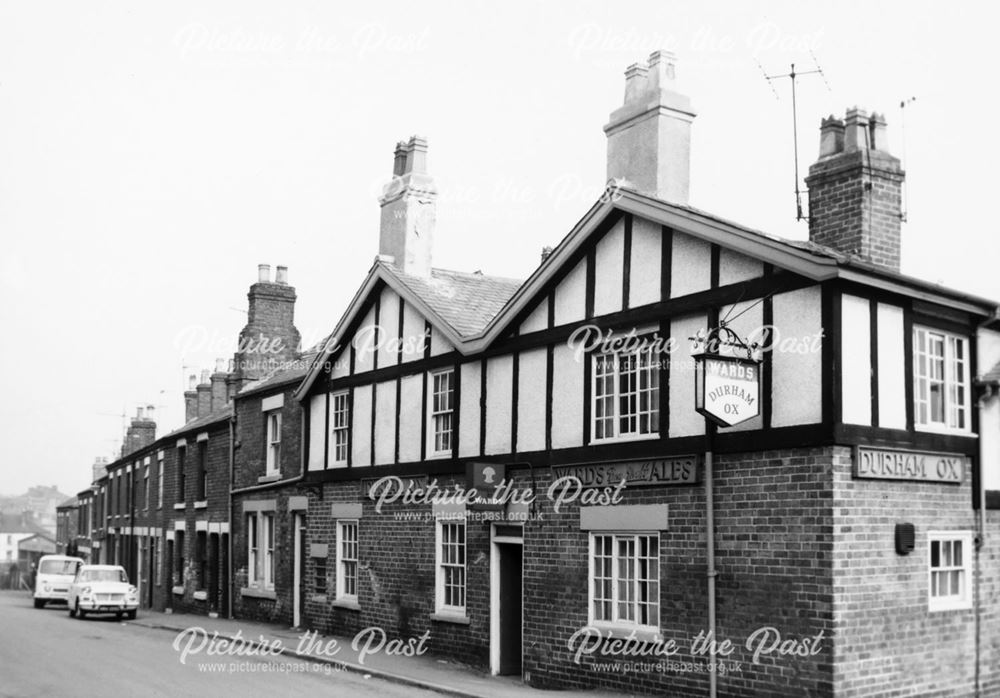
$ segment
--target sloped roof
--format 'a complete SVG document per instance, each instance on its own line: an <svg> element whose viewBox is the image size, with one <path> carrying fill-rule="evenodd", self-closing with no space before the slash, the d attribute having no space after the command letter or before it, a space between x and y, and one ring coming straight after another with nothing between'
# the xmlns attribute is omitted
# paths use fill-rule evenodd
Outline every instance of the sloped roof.
<svg viewBox="0 0 1000 698"><path fill-rule="evenodd" d="M242 397L276 387L299 381L307 374L313 362L326 341L312 347L296 359L292 367L274 369L265 377L247 384L239 391L238 396Z"/></svg>
<svg viewBox="0 0 1000 698"><path fill-rule="evenodd" d="M56 508L59 509L77 507L79 503L77 497L73 496L59 504Z"/></svg>
<svg viewBox="0 0 1000 698"><path fill-rule="evenodd" d="M231 404L208 415L191 421L158 439L157 443L203 427L212 425L231 418L233 414L233 410Z"/></svg>
<svg viewBox="0 0 1000 698"><path fill-rule="evenodd" d="M991 369L978 379L978 382L985 384L1000 384L1000 362L999 362L991 368Z"/></svg>
<svg viewBox="0 0 1000 698"><path fill-rule="evenodd" d="M408 288L422 299L461 336L472 336L482 331L504 306L522 284L522 280L484 275L480 272L469 273L440 269L432 269L430 278L420 277L405 273L390 265L386 265L387 270L394 275Z"/></svg>

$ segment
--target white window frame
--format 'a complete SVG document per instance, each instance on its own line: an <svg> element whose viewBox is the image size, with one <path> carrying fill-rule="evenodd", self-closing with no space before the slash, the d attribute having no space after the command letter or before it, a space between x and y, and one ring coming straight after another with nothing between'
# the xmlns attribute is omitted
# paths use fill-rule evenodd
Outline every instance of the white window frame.
<svg viewBox="0 0 1000 698"><path fill-rule="evenodd" d="M337 600L357 601L358 597L359 569L359 523L357 519L344 519L336 521L336 540L335 551L336 579L335 592ZM348 572L347 566L353 562L353 593L348 593L348 581L351 576ZM353 540L349 540L345 533L353 531ZM353 545L353 551L344 550L347 545ZM353 552L353 558L347 553Z"/></svg>
<svg viewBox="0 0 1000 698"><path fill-rule="evenodd" d="M144 486L143 511L148 511L149 507L150 494L149 485L149 473L150 467L147 463L144 467Z"/></svg>
<svg viewBox="0 0 1000 698"><path fill-rule="evenodd" d="M929 327L915 325L913 329L913 395L914 424L916 429L930 432L971 434L971 369L970 342L968 337ZM929 345L932 335L935 341L940 341L942 348L942 375L939 380L930 376L929 365L930 358ZM930 382L940 383L943 412L943 421L931 421ZM921 358L927 358L927 373L921 374ZM961 345L962 360L957 359L957 345ZM964 396L960 404L957 398L959 388ZM927 418L922 420L921 408L926 408ZM965 426L956 426L960 414ZM923 397L922 388L926 382L927 398ZM921 351L921 336L924 336L924 351ZM957 365L960 360L961 364L960 372Z"/></svg>
<svg viewBox="0 0 1000 698"><path fill-rule="evenodd" d="M158 497L158 502L157 509L162 508L163 503L164 483L164 455L162 451L158 453L158 471L157 475Z"/></svg>
<svg viewBox="0 0 1000 698"><path fill-rule="evenodd" d="M338 465L347 465L350 441L350 404L349 391L344 390L331 394L330 416L331 436L333 447L333 458L331 462Z"/></svg>
<svg viewBox="0 0 1000 698"><path fill-rule="evenodd" d="M246 515L247 547L247 561L248 579L247 583L249 587L254 587L259 586L261 577L259 564L260 556L260 539L259 518L257 512L251 512Z"/></svg>
<svg viewBox="0 0 1000 698"><path fill-rule="evenodd" d="M659 438L663 415L659 414L660 392L664 388L660 384L660 362L655 345L638 351L598 353L591 354L591 398L590 443L608 443L643 440ZM622 396L621 385L622 376L621 365L624 357L634 357L637 362L635 390L624 394L635 396L635 412L631 415L621 415ZM612 392L607 395L598 392L598 381L607 378L612 381ZM598 419L610 420L611 432L598 435ZM651 422L656 415L656 430L649 427L645 433L639 429L643 416ZM630 418L635 420L635 431L623 431L621 421ZM599 408L599 401L610 399L611 414L604 414ZM646 411L639 407L644 393L649 401ZM643 370L648 370L647 386L641 387ZM611 372L598 370L608 366L613 367ZM655 377L655 390L652 384Z"/></svg>
<svg viewBox="0 0 1000 698"><path fill-rule="evenodd" d="M261 541L263 552L263 589L273 590L275 586L276 553L276 524L274 512L261 512Z"/></svg>
<svg viewBox="0 0 1000 698"><path fill-rule="evenodd" d="M280 473L281 443L282 413L280 409L276 409L265 413L266 425L266 475L274 475Z"/></svg>
<svg viewBox="0 0 1000 698"><path fill-rule="evenodd" d="M447 615L465 617L468 600L468 571L467 524L464 518L453 518L447 517L437 519L435 527L435 604L436 612ZM445 527L461 526L461 540L457 542L458 548L462 560L460 564L445 560L444 543L444 533ZM458 586L461 596L461 605L446 602L446 572L448 568L461 569L461 582Z"/></svg>
<svg viewBox="0 0 1000 698"><path fill-rule="evenodd" d="M929 531L927 551L928 585L928 611L935 612L969 609L972 607L972 578L973 536L971 531ZM934 591L943 583L949 584L953 574L957 574L961 590L957 594L935 595ZM951 565L943 565L945 545L953 546L956 542L961 545L961 565L954 565L954 546L948 556ZM933 568L931 552L935 542L941 546L938 566Z"/></svg>
<svg viewBox="0 0 1000 698"><path fill-rule="evenodd" d="M659 533L655 531L592 531L589 536L588 567L588 621L593 627L659 632L661 579L660 570ZM595 610L596 603L597 555L597 538L611 538L611 577L600 577L611 581L611 596L608 600L611 605L611 618L599 618ZM655 578L647 576L646 581L655 581L655 592L653 600L645 603L651 608L650 617L655 619L656 623L639 623L640 609L639 586L642 581L640 577L640 538L652 538L652 548L655 552L655 562ZM619 541L626 541L631 539L634 545L634 553L630 579L622 579L620 571ZM623 594L629 584L633 588L627 592L632 596L630 602L633 619L621 617L620 605L623 601Z"/></svg>
<svg viewBox="0 0 1000 698"><path fill-rule="evenodd" d="M427 429L428 457L452 457L455 440L455 371L453 367L429 373L427 416L428 420ZM437 387L438 380L447 376L448 384L447 392L438 392ZM436 399L440 395L448 395L447 406L443 407ZM447 439L447 448L438 448L439 440Z"/></svg>

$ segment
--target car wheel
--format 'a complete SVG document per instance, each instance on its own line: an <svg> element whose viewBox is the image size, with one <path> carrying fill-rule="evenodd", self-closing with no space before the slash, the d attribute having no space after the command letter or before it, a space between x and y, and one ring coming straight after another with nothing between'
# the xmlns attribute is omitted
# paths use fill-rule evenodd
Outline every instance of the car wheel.
<svg viewBox="0 0 1000 698"><path fill-rule="evenodd" d="M35 599L34 602L34 607L35 609L39 609L43 608L45 604L44 600Z"/></svg>
<svg viewBox="0 0 1000 698"><path fill-rule="evenodd" d="M137 611L136 610L132 610L127 613L127 619L130 620L135 620L137 615Z"/></svg>
<svg viewBox="0 0 1000 698"><path fill-rule="evenodd" d="M86 613L83 609L79 607L79 599L76 604L76 610L78 618L82 620L86 617Z"/></svg>
<svg viewBox="0 0 1000 698"><path fill-rule="evenodd" d="M121 621L123 617L123 615L121 612L117 612L115 615L117 621Z"/></svg>
<svg viewBox="0 0 1000 698"><path fill-rule="evenodd" d="M76 610L74 606L70 604L68 604L68 613L71 618L75 617L76 615Z"/></svg>

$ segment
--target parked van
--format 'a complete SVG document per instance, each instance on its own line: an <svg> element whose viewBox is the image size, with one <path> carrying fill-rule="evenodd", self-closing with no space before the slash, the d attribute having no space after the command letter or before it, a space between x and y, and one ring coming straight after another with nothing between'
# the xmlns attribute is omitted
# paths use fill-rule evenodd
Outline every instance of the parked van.
<svg viewBox="0 0 1000 698"><path fill-rule="evenodd" d="M85 563L81 558L62 555L46 555L41 557L37 568L34 592L34 608L42 608L48 601L66 602L70 586L76 574L78 567Z"/></svg>

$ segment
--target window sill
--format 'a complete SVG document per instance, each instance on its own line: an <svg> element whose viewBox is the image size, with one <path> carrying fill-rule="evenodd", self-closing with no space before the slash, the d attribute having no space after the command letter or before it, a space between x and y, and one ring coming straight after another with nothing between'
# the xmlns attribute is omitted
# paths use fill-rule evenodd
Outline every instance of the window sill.
<svg viewBox="0 0 1000 698"><path fill-rule="evenodd" d="M207 498L206 500L202 500L194 502L194 509L198 510L199 509L206 509L208 505Z"/></svg>
<svg viewBox="0 0 1000 698"><path fill-rule="evenodd" d="M274 590L263 589L248 587L241 588L240 593L242 597L249 597L274 600L278 599Z"/></svg>
<svg viewBox="0 0 1000 698"><path fill-rule="evenodd" d="M279 472L273 472L257 478L257 481L259 484L275 482L279 480L281 476Z"/></svg>
<svg viewBox="0 0 1000 698"><path fill-rule="evenodd" d="M645 434L613 437L599 439L591 439L589 445L594 446L608 444L612 444L643 441L656 440L662 436L658 433Z"/></svg>
<svg viewBox="0 0 1000 698"><path fill-rule="evenodd" d="M207 591L200 590L194 592L193 595L194 600L201 601L206 601L208 597Z"/></svg>
<svg viewBox="0 0 1000 698"><path fill-rule="evenodd" d="M626 639L634 639L640 642L648 642L652 643L663 642L663 638L659 630L647 627L639 626L614 625L595 622L590 624L593 628L601 631L603 638Z"/></svg>
<svg viewBox="0 0 1000 698"><path fill-rule="evenodd" d="M430 620L439 622L443 622L464 625L470 625L471 621L467 616L460 612L454 611L439 611L430 615Z"/></svg>
<svg viewBox="0 0 1000 698"><path fill-rule="evenodd" d="M425 456L427 460L442 459L448 459L453 457L452 451L446 451L444 452L433 453L429 453Z"/></svg>
<svg viewBox="0 0 1000 698"><path fill-rule="evenodd" d="M173 509L176 510L182 510L186 509L186 503L184 502L179 502L181 503L176 503L173 505Z"/></svg>
<svg viewBox="0 0 1000 698"><path fill-rule="evenodd" d="M341 598L333 601L331 605L336 608L346 609L360 611L361 609L360 605L357 599Z"/></svg>
<svg viewBox="0 0 1000 698"><path fill-rule="evenodd" d="M914 427L915 432L945 435L951 435L978 438L978 435L972 432L971 429L963 429L951 428L943 426L916 424L915 422Z"/></svg>
<svg viewBox="0 0 1000 698"><path fill-rule="evenodd" d="M184 588L183 584L178 586L173 586L172 589L172 594L180 596L183 596L184 592Z"/></svg>
<svg viewBox="0 0 1000 698"><path fill-rule="evenodd" d="M941 601L941 602L929 604L928 609L930 613L955 611L972 610L972 605L970 601Z"/></svg>

